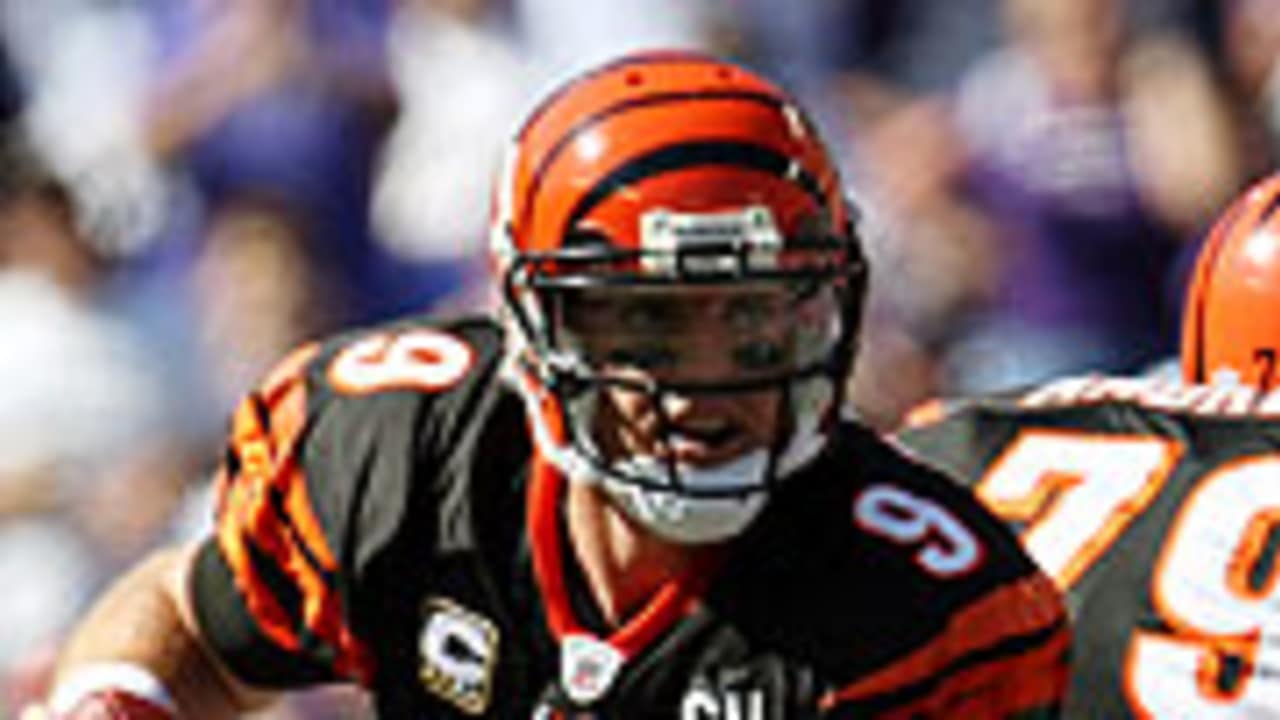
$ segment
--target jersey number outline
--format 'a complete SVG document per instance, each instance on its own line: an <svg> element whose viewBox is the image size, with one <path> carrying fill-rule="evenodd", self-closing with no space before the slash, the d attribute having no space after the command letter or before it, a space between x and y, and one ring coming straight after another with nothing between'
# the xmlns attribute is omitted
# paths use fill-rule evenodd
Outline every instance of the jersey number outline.
<svg viewBox="0 0 1280 720"><path fill-rule="evenodd" d="M1060 430L1035 430L1022 432L987 471L974 490L980 499L1000 517L1025 525L1020 537L1024 546L1041 567L1061 587L1070 587L1093 564L1156 496L1175 467L1183 449L1174 441L1155 436L1090 434Z"/></svg>
<svg viewBox="0 0 1280 720"><path fill-rule="evenodd" d="M1202 477L1179 510L1161 551L1152 580L1153 603L1174 634L1136 630L1126 661L1126 691L1131 704L1158 718L1176 715L1199 718L1234 717L1280 707L1280 689L1274 681L1253 682L1254 670L1280 665L1277 630L1269 630L1280 595L1273 541L1280 526L1280 453L1235 459ZM1168 677L1185 677L1191 682L1170 683Z"/></svg>
<svg viewBox="0 0 1280 720"><path fill-rule="evenodd" d="M390 390L414 389L435 392L454 386L469 372L475 362L475 353L467 343L451 334L426 328L419 328L398 332L379 332L357 339L339 351L329 363L327 375L332 388L349 395L361 395Z"/></svg>
<svg viewBox="0 0 1280 720"><path fill-rule="evenodd" d="M1241 701L1272 707L1280 706L1280 692L1269 682L1251 682L1252 669L1280 664L1280 657L1267 658L1279 638L1267 636L1266 621L1270 607L1280 601L1280 565L1269 556L1280 519L1280 453L1240 458L1214 468L1198 479L1163 538L1149 583L1153 606L1171 632L1139 628L1130 638L1125 665L1124 691L1130 706L1147 717L1191 717L1238 716ZM1029 554L1066 590L1073 586L1159 493L1180 459L1184 448L1174 440L1148 435L1114 435L1056 430L1025 430L991 466L974 490L990 508L1007 520L1025 524L1020 537Z"/></svg>
<svg viewBox="0 0 1280 720"><path fill-rule="evenodd" d="M916 564L930 574L945 579L963 576L980 566L986 557L983 546L963 522L936 502L915 495L901 488L886 484L876 484L865 489L854 502L854 521L861 529L899 544L920 546L914 557Z"/></svg>

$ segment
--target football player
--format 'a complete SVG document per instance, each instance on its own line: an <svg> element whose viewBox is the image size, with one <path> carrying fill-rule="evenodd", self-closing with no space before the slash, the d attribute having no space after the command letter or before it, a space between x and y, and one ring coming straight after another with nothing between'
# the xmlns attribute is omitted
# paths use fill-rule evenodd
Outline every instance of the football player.
<svg viewBox="0 0 1280 720"><path fill-rule="evenodd" d="M1068 593L1076 632L1075 661L1066 710L1073 717L1280 717L1280 590L1276 552L1280 521L1280 393L1275 392L1280 333L1280 263L1280 175L1253 186L1221 216L1201 249L1186 304L1181 359L1184 379L1071 377L1026 391L921 411L899 438L922 457L972 484L983 501L1016 527L1026 548Z"/></svg>
<svg viewBox="0 0 1280 720"><path fill-rule="evenodd" d="M838 416L841 386L853 357L866 276L854 209L812 124L781 89L743 68L701 55L663 51L633 55L591 71L550 96L521 127L497 193L493 244L505 302L501 320L412 318L297 349L236 411L221 475L216 532L196 548L164 552L121 581L83 622L65 648L51 705L54 715L123 699L185 717L218 717L255 706L265 693L327 682L357 682L368 688L381 718L601 718L1037 717L1054 716L1065 688L1070 634L1060 596L1003 525L955 483L904 458L861 425Z"/></svg>

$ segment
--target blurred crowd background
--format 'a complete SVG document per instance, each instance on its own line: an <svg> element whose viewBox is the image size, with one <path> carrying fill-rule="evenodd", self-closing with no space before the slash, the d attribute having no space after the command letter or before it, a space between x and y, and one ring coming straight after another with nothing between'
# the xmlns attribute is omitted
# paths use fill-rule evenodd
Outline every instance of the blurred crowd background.
<svg viewBox="0 0 1280 720"><path fill-rule="evenodd" d="M925 398L998 389L1074 371L1143 372L1172 357L1187 266L1208 223L1228 198L1271 168L1280 147L1280 0L0 0L0 551L0 719L39 688L58 637L98 590L147 548L207 526L210 506L201 498L233 401L291 345L327 331L416 309L458 310L488 305L485 257L490 180L514 125L538 97L567 75L628 48L689 46L727 55L782 81L813 110L867 213L873 287L853 396L869 422L885 429ZM357 700L310 696L271 712L277 718L347 718Z"/></svg>

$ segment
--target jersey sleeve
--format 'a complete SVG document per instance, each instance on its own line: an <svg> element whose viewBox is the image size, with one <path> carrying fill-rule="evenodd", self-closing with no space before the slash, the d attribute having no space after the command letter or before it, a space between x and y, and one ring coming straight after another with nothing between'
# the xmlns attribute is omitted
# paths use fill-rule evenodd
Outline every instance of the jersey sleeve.
<svg viewBox="0 0 1280 720"><path fill-rule="evenodd" d="M956 612L940 635L891 664L851 684L828 693L820 702L827 718L999 717L1038 718L1059 717L1068 685L1071 638L1064 607L1051 581L1034 571L1028 576L998 587Z"/></svg>
<svg viewBox="0 0 1280 720"><path fill-rule="evenodd" d="M875 606L887 613L900 612L888 603L919 608L919 618L883 640L897 648L884 662L827 693L821 704L830 717L914 718L919 717L1058 717L1070 682L1071 627L1064 599L1053 581L1034 563L1005 524L985 508L970 491L937 472L884 447L864 446L858 454L869 468L869 482L854 494L853 513L863 541L857 547L865 565L876 568L880 583L874 590L897 600L886 600Z"/></svg>
<svg viewBox="0 0 1280 720"><path fill-rule="evenodd" d="M298 349L236 407L218 480L215 530L199 550L190 589L204 639L241 679L262 687L288 687L339 680L370 684L377 670L368 641L368 603L361 593L378 558L392 546L410 508L416 485L431 485L430 468L439 466L433 431L444 397L479 382L473 345L451 334L422 329L374 332ZM422 525L434 522L430 514L414 519Z"/></svg>

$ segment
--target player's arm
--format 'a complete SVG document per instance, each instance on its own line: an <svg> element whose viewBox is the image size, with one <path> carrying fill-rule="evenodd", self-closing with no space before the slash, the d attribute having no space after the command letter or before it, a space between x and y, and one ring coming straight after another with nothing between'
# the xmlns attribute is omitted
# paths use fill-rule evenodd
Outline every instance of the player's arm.
<svg viewBox="0 0 1280 720"><path fill-rule="evenodd" d="M1035 575L997 589L959 614L948 632L970 651L939 679L939 690L935 697L942 717L1011 718L1034 720L1060 717L1069 684L1072 635L1065 607L1055 585L1038 571Z"/></svg>
<svg viewBox="0 0 1280 720"><path fill-rule="evenodd" d="M898 577L910 579L914 602L919 603L923 633L913 634L888 663L829 692L820 705L833 717L923 717L1037 718L1058 716L1066 692L1071 638L1067 609L1057 586L1035 565L1005 526L964 489L924 466L905 464L897 453L882 455L883 465L870 449L864 456L874 477L897 477L902 484L871 483L853 500L856 528L877 542L862 549L867 556L878 547L885 553L878 563Z"/></svg>
<svg viewBox="0 0 1280 720"><path fill-rule="evenodd" d="M231 718L265 705L272 695L251 689L233 677L204 643L191 611L188 578L195 554L193 548L173 548L154 553L115 583L74 630L60 656L52 691L42 711L52 718L77 717L110 703L130 708L129 717L167 717ZM25 717L41 717L40 711L32 710Z"/></svg>
<svg viewBox="0 0 1280 720"><path fill-rule="evenodd" d="M317 502L339 502L327 488L309 486L302 432L310 409L305 375L315 351L308 346L286 358L258 389L245 398L234 412L223 463L217 475L218 499L213 534L196 547L161 551L119 581L96 605L65 646L57 675L61 689L51 698L56 718L86 683L121 687L159 707L169 706L186 717L233 717L262 703L263 697L248 690L248 685L282 689L356 678L358 641L347 625L337 585L343 574L331 549L334 541L318 518ZM319 432L308 435L310 442L331 447L332 438Z"/></svg>
<svg viewBox="0 0 1280 720"><path fill-rule="evenodd" d="M1068 684L1071 636L1065 609L1055 588L1048 579L1038 573L997 588L955 613L943 632L921 647L874 673L828 694L820 703L826 718L884 717L899 718L924 717L1009 718L1028 720L1059 717Z"/></svg>

